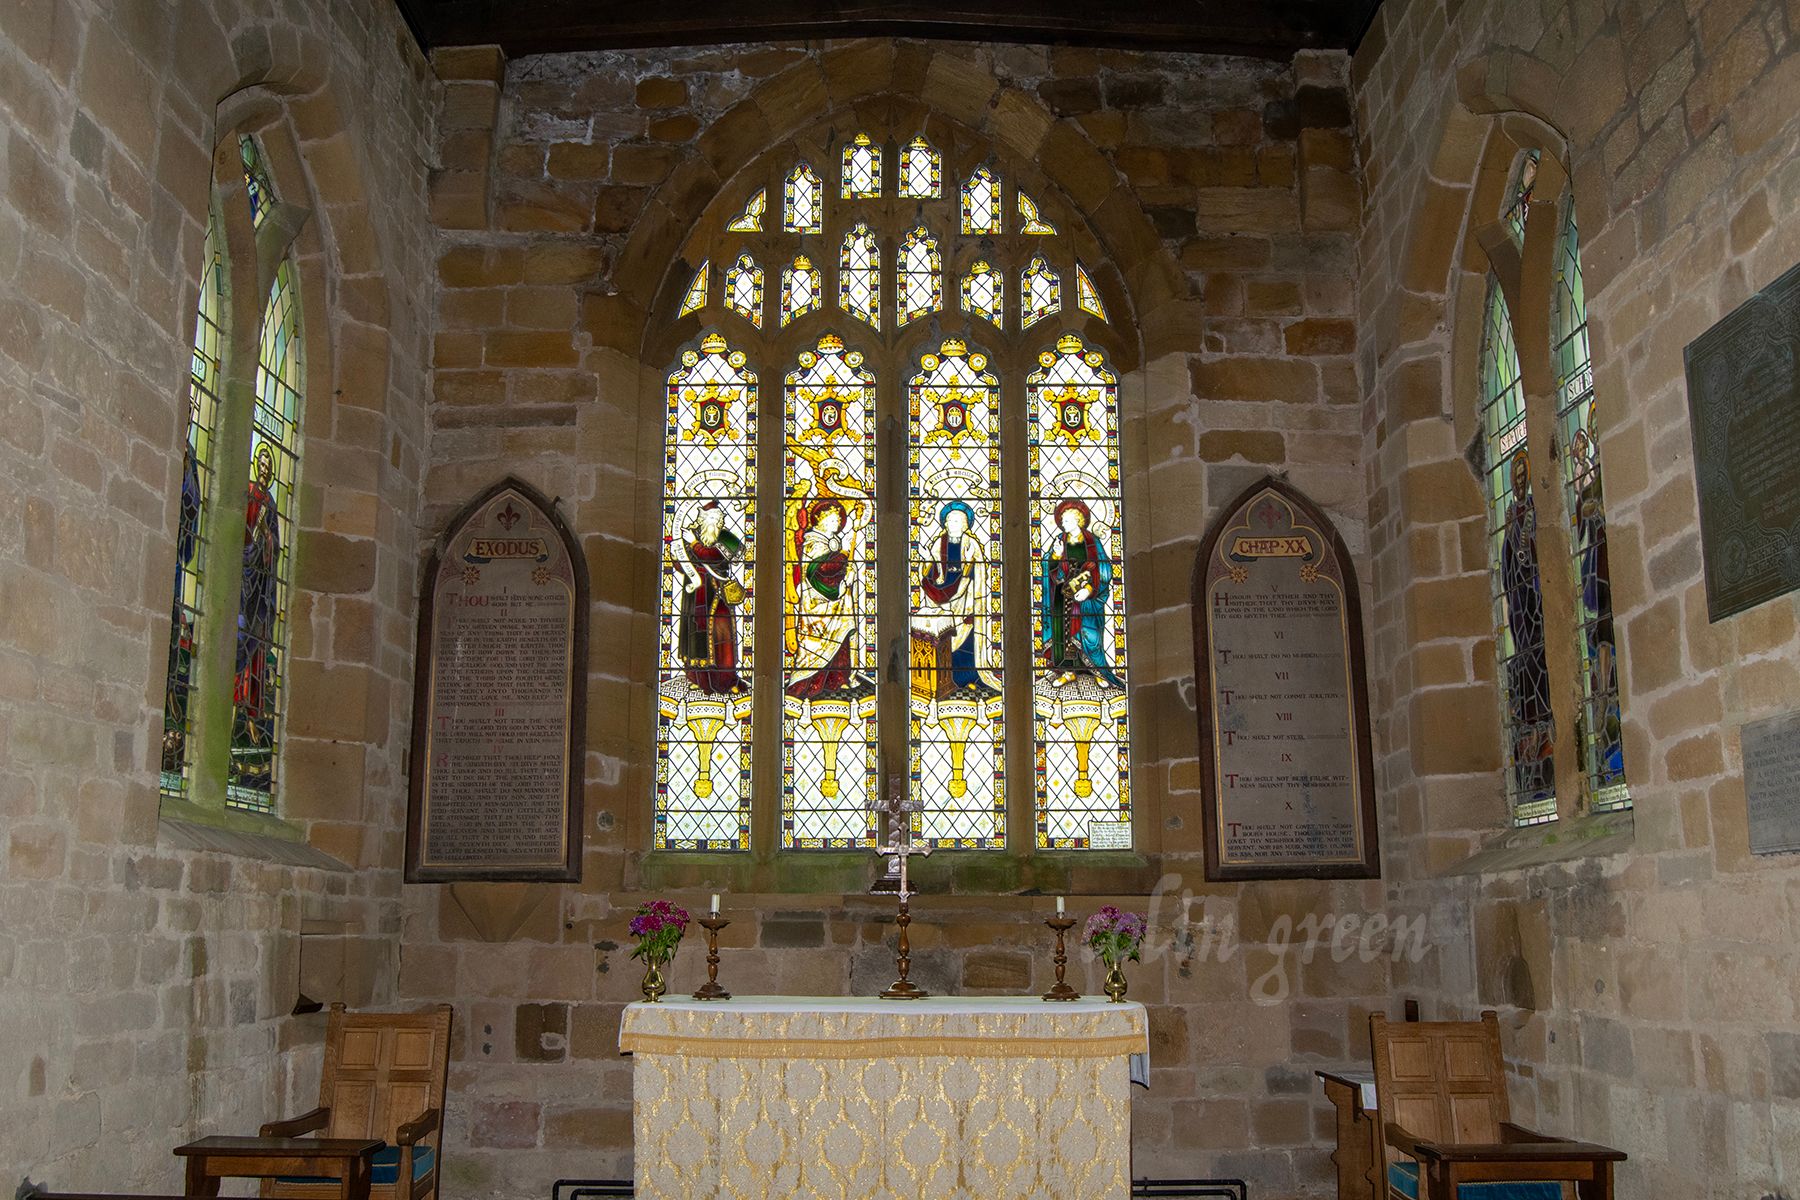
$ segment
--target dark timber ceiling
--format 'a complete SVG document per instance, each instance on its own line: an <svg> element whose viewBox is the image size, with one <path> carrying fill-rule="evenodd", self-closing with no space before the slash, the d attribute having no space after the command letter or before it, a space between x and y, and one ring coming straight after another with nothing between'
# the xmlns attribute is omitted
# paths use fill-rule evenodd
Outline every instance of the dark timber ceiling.
<svg viewBox="0 0 1800 1200"><path fill-rule="evenodd" d="M424 48L497 43L512 57L549 52L885 35L1021 43L1040 43L1239 54L1285 59L1300 49L1355 49L1382 0L940 0L934 3L872 4L843 0L599 0L395 0Z"/></svg>

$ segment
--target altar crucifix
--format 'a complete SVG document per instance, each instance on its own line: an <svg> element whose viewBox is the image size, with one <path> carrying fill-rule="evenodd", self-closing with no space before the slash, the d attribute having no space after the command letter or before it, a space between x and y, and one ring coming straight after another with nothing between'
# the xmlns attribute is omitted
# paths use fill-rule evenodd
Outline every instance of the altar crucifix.
<svg viewBox="0 0 1800 1200"><path fill-rule="evenodd" d="M887 803L876 806L876 811L887 816L887 842L875 849L887 859L887 868L870 889L875 893L897 891L899 903L896 921L899 931L896 960L898 977L894 983L880 994L883 999L920 999L929 994L909 980L910 958L908 927L910 923L909 899L911 894L908 861L912 855L930 856L931 848L912 844L910 814L920 808L919 803L906 797L906 780L902 775L892 774L887 778Z"/></svg>

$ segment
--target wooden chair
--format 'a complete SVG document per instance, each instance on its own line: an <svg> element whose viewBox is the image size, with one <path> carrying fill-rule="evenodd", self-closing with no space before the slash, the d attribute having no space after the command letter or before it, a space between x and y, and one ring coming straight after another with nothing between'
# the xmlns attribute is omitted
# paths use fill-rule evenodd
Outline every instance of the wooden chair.
<svg viewBox="0 0 1800 1200"><path fill-rule="evenodd" d="M319 1107L297 1118L262 1125L263 1137L296 1137L324 1129L329 1138L380 1138L385 1144L374 1158L370 1196L383 1200L437 1200L441 1163L442 1118L447 1079L452 1010L447 1004L422 1013L350 1013L338 1002L329 1011ZM338 1196L339 1180L327 1177L284 1177L264 1181L261 1196L317 1200Z"/></svg>
<svg viewBox="0 0 1800 1200"><path fill-rule="evenodd" d="M1477 1022L1390 1023L1381 1013L1370 1016L1379 1128L1383 1131L1381 1173L1387 1200L1564 1200L1565 1182L1574 1184L1579 1200L1611 1200L1613 1163L1626 1159L1622 1152L1597 1145L1550 1138L1511 1124L1506 1076L1496 1015L1489 1011Z"/></svg>

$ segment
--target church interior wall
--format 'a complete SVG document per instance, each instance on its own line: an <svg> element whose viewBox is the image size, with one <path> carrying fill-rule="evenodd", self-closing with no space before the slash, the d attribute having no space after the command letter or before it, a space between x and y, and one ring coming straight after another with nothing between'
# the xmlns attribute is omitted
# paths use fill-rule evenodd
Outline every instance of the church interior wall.
<svg viewBox="0 0 1800 1200"><path fill-rule="evenodd" d="M303 956L324 963L332 998L363 1005L394 1000L405 738L408 727L418 487L426 446L432 247L424 177L439 88L397 16L385 6L301 2L279 5L69 3L0 5L0 110L7 114L0 200L0 511L0 808L6 845L0 873L0 1157L15 1174L66 1189L173 1191L180 1174L169 1148L203 1132L246 1131L315 1097L323 1016L293 1017ZM257 135L280 197L311 212L293 248L306 360L305 458L290 537L297 566L288 674L294 702L283 764L283 831L338 867L295 866L252 836L247 855L201 852L159 819L158 774L188 371L216 144L231 178L238 132Z"/></svg>
<svg viewBox="0 0 1800 1200"><path fill-rule="evenodd" d="M1632 1156L1619 1175L1625 1195L1784 1195L1800 1170L1800 1120L1791 1029L1800 993L1794 860L1750 854L1739 727L1791 707L1800 675L1796 598L1787 595L1717 622L1708 622L1682 348L1800 259L1800 131L1791 99L1800 80L1800 15L1791 4L1386 4L1352 71L1368 198L1360 245L1359 344L1370 490L1373 684L1391 902L1428 909L1438 952L1396 974L1396 991L1421 997L1427 1015L1462 1017L1497 1008L1514 1068L1513 1105L1526 1123L1617 1146ZM1518 153L1539 150L1553 181L1533 198L1553 215L1563 178L1573 181L1591 326L1632 813L1627 826L1566 811L1552 839L1518 833L1495 855L1506 822L1484 509L1464 453L1477 426L1476 358L1489 258L1477 232L1498 218Z"/></svg>

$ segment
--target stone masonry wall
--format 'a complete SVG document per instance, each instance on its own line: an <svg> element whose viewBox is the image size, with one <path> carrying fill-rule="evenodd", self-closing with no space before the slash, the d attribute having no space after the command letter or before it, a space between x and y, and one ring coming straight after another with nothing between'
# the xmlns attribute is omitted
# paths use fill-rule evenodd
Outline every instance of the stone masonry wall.
<svg viewBox="0 0 1800 1200"><path fill-rule="evenodd" d="M1032 165L1090 226L1136 308L1142 349L1125 389L1139 845L1155 850L1147 871L1028 866L1000 876L1029 891L1078 890L1078 909L1118 898L1141 909L1160 869L1252 945L1222 964L1184 942L1133 971L1133 993L1154 1006L1154 1088L1136 1099L1137 1172L1248 1177L1261 1197L1330 1195L1325 1114L1310 1069L1357 1059L1368 1007L1388 1003L1388 961L1280 958L1266 949L1304 917L1379 911L1380 884L1204 886L1188 582L1196 548L1216 510L1266 471L1279 470L1329 510L1357 556L1366 548L1353 274L1360 196L1342 57L1306 55L1290 64L1191 56L875 41L533 57L504 64L492 50L440 50L434 62L448 89L433 207L440 227L434 431L422 532L430 539L472 495L511 472L556 498L588 554L593 587L585 882L578 886L408 887L399 992L407 1003L445 999L458 1005L447 1197L542 1195L554 1179L630 1173L630 1069L615 1051L618 1014L639 980L620 945L634 905L669 888L694 905L733 874L726 864L665 870L646 860L651 800L662 413L666 334L694 263L681 249L714 197L745 195L744 172L798 129L898 110L952 120L992 141L1000 160ZM870 993L890 981L891 905L804 884L804 869L788 868L795 886L736 889L724 973L736 992ZM932 988L976 993L1041 990L1048 981L1044 897L993 897L959 876L958 895L924 897L914 929L923 974ZM1157 910L1163 937L1196 937L1172 895ZM677 963L672 988L691 990L701 958L690 944ZM763 364L765 412L779 401L774 364Z"/></svg>
<svg viewBox="0 0 1800 1200"><path fill-rule="evenodd" d="M33 0L0 5L0 509L0 1158L12 1174L64 1190L174 1191L181 1176L169 1149L200 1132L243 1132L315 1095L322 1017L290 1019L302 931L336 930L353 1001L392 1000L414 595L412 574L429 340L430 243L423 170L439 99L427 66L389 4ZM298 563L282 815L356 873L287 867L253 858L179 849L159 834L158 771L188 364L201 269L216 111L233 94L232 112L258 123L274 118L299 160L276 163L286 198L314 210L298 251L311 357L301 500L290 532Z"/></svg>
<svg viewBox="0 0 1800 1200"><path fill-rule="evenodd" d="M1374 599L1374 680L1394 898L1432 906L1434 940L1448 949L1398 978L1437 1017L1499 1008L1515 1070L1514 1110L1528 1122L1626 1149L1621 1195L1733 1197L1792 1195L1800 1184L1800 1047L1792 1031L1800 1002L1800 873L1792 859L1749 855L1739 733L1743 723L1792 708L1800 691L1800 601L1789 595L1714 624L1707 622L1682 350L1689 341L1800 259L1800 7L1792 3L1718 0L1557 3L1390 0L1355 60L1356 104L1368 185L1358 310ZM1511 869L1462 867L1505 821L1481 503L1461 453L1471 434L1485 256L1467 231L1494 219L1504 178L1520 147L1541 148L1553 176L1573 178L1592 331L1633 823L1592 853L1568 852L1581 830L1563 831L1562 846L1517 844Z"/></svg>

